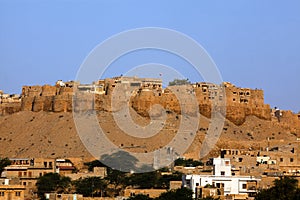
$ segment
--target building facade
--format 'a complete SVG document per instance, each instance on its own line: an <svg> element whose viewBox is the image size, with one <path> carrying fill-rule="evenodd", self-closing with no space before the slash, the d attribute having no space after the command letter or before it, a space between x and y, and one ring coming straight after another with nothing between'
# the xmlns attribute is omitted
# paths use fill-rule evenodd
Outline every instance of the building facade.
<svg viewBox="0 0 300 200"><path fill-rule="evenodd" d="M17 182L12 182L8 179L1 179L0 184L0 200L24 200L25 198L25 186L21 185Z"/></svg>
<svg viewBox="0 0 300 200"><path fill-rule="evenodd" d="M232 174L232 170L231 166L230 159L226 158L213 158L213 175L206 175L192 174L183 176L183 186L191 189L194 193L194 198L203 197L199 193L199 188L217 188L222 190L219 190L224 192L224 196L237 195L243 195L246 197L255 195L257 191L259 179L252 176L237 176ZM221 191L218 195L222 195Z"/></svg>

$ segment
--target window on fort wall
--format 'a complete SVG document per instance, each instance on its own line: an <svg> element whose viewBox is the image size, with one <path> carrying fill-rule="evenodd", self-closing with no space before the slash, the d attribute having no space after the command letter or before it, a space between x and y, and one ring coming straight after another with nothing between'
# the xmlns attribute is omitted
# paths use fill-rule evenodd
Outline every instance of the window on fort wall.
<svg viewBox="0 0 300 200"><path fill-rule="evenodd" d="M244 189L248 188L247 187L247 184L243 184L242 187Z"/></svg>
<svg viewBox="0 0 300 200"><path fill-rule="evenodd" d="M21 196L21 192L15 192L15 196Z"/></svg>
<svg viewBox="0 0 300 200"><path fill-rule="evenodd" d="M4 192L0 192L0 196L5 196L5 193Z"/></svg>
<svg viewBox="0 0 300 200"><path fill-rule="evenodd" d="M280 158L280 162L283 162L283 158Z"/></svg>
<svg viewBox="0 0 300 200"><path fill-rule="evenodd" d="M295 160L292 158L290 158L290 162L293 162Z"/></svg>
<svg viewBox="0 0 300 200"><path fill-rule="evenodd" d="M225 175L225 171L221 171L221 175L224 176Z"/></svg>

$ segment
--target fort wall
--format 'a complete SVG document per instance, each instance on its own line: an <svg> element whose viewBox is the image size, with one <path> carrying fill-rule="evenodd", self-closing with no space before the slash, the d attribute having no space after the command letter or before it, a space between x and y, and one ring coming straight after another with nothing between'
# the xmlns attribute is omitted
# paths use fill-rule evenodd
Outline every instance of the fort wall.
<svg viewBox="0 0 300 200"><path fill-rule="evenodd" d="M176 113L181 114L183 107L186 114L195 114L195 111L199 110L201 114L209 118L210 118L213 109L218 111L225 115L224 111L226 110L226 118L238 125L239 125L245 122L247 116L252 115L262 119L271 120L271 110L269 105L264 103L264 95L262 90L243 88L239 88L229 83L224 83L223 85L219 85L207 83L197 83L192 86L172 86L162 91L162 93L157 96L152 90L140 90L131 103L133 108L140 114L147 116L147 113L154 104L160 104L167 110L172 111ZM198 108L195 107L191 100L195 96L198 104ZM179 95L181 98L180 105L178 99Z"/></svg>
<svg viewBox="0 0 300 200"><path fill-rule="evenodd" d="M262 119L268 120L272 120L272 113L269 105L264 103L264 95L263 90L257 89L241 88L237 87L230 83L226 82L220 85L208 83L196 83L191 85L177 86L173 86L163 89L161 80L132 77L117 77L97 81L91 84L81 84L73 81L67 82L59 81L53 86L49 85L39 86L23 86L21 96L17 98L6 97L1 90L0 97L0 115L10 114L15 112L24 111L28 111L37 112L41 111L52 112L68 112L72 111L72 102L74 97L74 111L80 111L93 110L114 112L129 104L136 112L145 117L149 116L149 110L151 115L160 116L163 107L168 112L173 112L180 114L194 115L198 112L209 118L214 110L220 111L229 120L238 125L243 124L247 116L252 115ZM291 118L298 124L299 116L289 112L283 112L282 123L289 123ZM151 110L152 106L157 104L161 106ZM192 101L192 97L196 99L197 105ZM226 113L224 112L226 107Z"/></svg>

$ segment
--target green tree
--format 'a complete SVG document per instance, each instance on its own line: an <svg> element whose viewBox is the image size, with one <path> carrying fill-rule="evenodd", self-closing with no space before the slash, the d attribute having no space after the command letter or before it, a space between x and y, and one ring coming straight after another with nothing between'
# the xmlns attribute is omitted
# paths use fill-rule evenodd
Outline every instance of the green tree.
<svg viewBox="0 0 300 200"><path fill-rule="evenodd" d="M179 188L181 189L171 190L161 194L158 198L154 199L157 200L187 200L191 200L194 198L192 197L193 193L192 190L191 190L187 188Z"/></svg>
<svg viewBox="0 0 300 200"><path fill-rule="evenodd" d="M94 161L84 163L84 165L88 166L88 169L91 173L93 171L94 167L107 167L107 166L103 164L103 163L98 160L92 160Z"/></svg>
<svg viewBox="0 0 300 200"><path fill-rule="evenodd" d="M0 178L2 173L3 172L5 167L11 164L11 162L7 157L5 158L0 158Z"/></svg>
<svg viewBox="0 0 300 200"><path fill-rule="evenodd" d="M107 187L107 183L104 180L99 177L90 177L86 178L81 178L73 182L75 186L76 192L76 193L81 194L85 197L101 196L101 197L106 195L104 194Z"/></svg>
<svg viewBox="0 0 300 200"><path fill-rule="evenodd" d="M157 187L159 188L168 189L170 186L170 181L181 181L182 179L182 175L184 175L180 172L174 172L173 174L169 175L162 175L159 177Z"/></svg>
<svg viewBox="0 0 300 200"><path fill-rule="evenodd" d="M128 177L126 173L121 171L115 170L111 168L107 168L107 177L105 177L105 181L106 179L112 186L113 184L113 190L114 196L118 195L121 190L125 188L128 184Z"/></svg>
<svg viewBox="0 0 300 200"><path fill-rule="evenodd" d="M161 172L159 171L155 171L151 172L143 173L138 173L130 175L128 178L128 185L130 185L136 188L144 189L151 188L164 189L168 189L170 185L170 181L181 181L182 179L182 173L178 172L168 175L161 175Z"/></svg>
<svg viewBox="0 0 300 200"><path fill-rule="evenodd" d="M188 80L190 79L174 79L173 81L169 82L169 86L180 85L188 85L192 83Z"/></svg>
<svg viewBox="0 0 300 200"><path fill-rule="evenodd" d="M147 196L142 194L137 194L139 195L133 196L128 198L127 200L153 200L153 199Z"/></svg>
<svg viewBox="0 0 300 200"><path fill-rule="evenodd" d="M107 188L108 193L112 194L114 196L119 195L119 192L123 189L128 185L128 178L127 173L114 169L111 167L104 164L102 163L109 163L114 167L120 166L123 161L124 163L126 159L126 168L134 168L135 163L136 159L126 152L119 151L110 155L103 155L100 160L96 160L89 162L84 163L88 168L89 171L93 171L94 167L106 167L107 169L107 175L105 179L112 187ZM122 160L118 159L122 157Z"/></svg>
<svg viewBox="0 0 300 200"><path fill-rule="evenodd" d="M37 192L40 199L43 200L45 199L45 193L55 192L60 193L66 193L71 187L71 179L68 177L61 176L57 173L48 173L43 176L39 177L36 184L38 192Z"/></svg>
<svg viewBox="0 0 300 200"><path fill-rule="evenodd" d="M258 200L298 200L300 195L299 194L300 191L298 187L297 189L298 181L296 179L288 177L282 177L279 179L274 181L274 186L268 189L261 190L257 195L255 199Z"/></svg>
<svg viewBox="0 0 300 200"><path fill-rule="evenodd" d="M134 187L142 189L151 188L156 188L156 187L158 180L158 172L154 171L155 172L140 173L136 173L131 175L128 179L128 184Z"/></svg>
<svg viewBox="0 0 300 200"><path fill-rule="evenodd" d="M203 163L200 161L195 160L191 159L187 159L179 158L175 160L174 163L175 166L182 166L187 167L192 166L196 167L194 166L203 166Z"/></svg>

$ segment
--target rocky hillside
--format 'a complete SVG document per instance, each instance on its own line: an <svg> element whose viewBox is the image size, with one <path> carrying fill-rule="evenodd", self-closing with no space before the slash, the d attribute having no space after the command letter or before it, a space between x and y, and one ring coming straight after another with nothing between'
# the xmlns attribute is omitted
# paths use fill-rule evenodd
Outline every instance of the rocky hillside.
<svg viewBox="0 0 300 200"><path fill-rule="evenodd" d="M78 157L86 159L93 159L89 153L85 148L77 134L73 119L72 113L68 112L63 113L22 111L13 114L0 117L0 157ZM267 137L272 138L272 144L286 144L296 141L299 136L299 122L294 125L284 121L278 122L276 118L272 118L272 120L266 120L260 119L254 116L248 116L243 124L238 126L226 119L221 135L216 146L209 155L214 157L220 148L256 149L267 146ZM169 113L165 126L158 134L146 139L135 138L126 134L119 129L117 127L110 112L103 111L99 111L98 114L99 123L104 130L107 136L114 144L127 151L142 152L149 152L159 148L164 145L174 137L179 124L178 115L175 113ZM209 124L209 119L203 116L200 118L199 127L195 139L185 155L187 157L198 158L202 143L206 135ZM139 116L133 109L131 112L135 122L140 125L145 125L149 122L149 118Z"/></svg>
<svg viewBox="0 0 300 200"><path fill-rule="evenodd" d="M176 134L180 126L181 120L186 120L200 113L197 131L193 142L184 156L197 159L203 142L208 134L211 121L212 109L227 118L223 124L217 128L221 129L222 133L216 145L208 156L214 156L221 148L258 149L266 146L268 142L275 145L295 142L300 135L300 116L289 111L272 110L269 105L264 103L263 90L239 88L229 83L218 85L206 83L197 83L187 86L175 86L163 89L161 80L126 77L126 79L118 77L117 78L101 80L92 84L84 85L74 82L64 83L60 81L54 86L24 86L20 97L0 94L0 157L75 157L87 159L93 159L82 143L77 133L73 118L72 109L77 113L86 113L93 112L97 114L99 124L104 131L108 139L121 149L134 152L151 152L168 144ZM146 126L152 123L150 118L159 118L163 117L162 109L166 110L165 121L161 122L163 128L156 134L147 138L139 138L130 136L120 129L113 116L115 112L121 110L124 105L128 106L130 114L123 116L126 121L130 117L137 126ZM197 104L191 103L194 97ZM80 90L79 94L74 92Z"/></svg>

